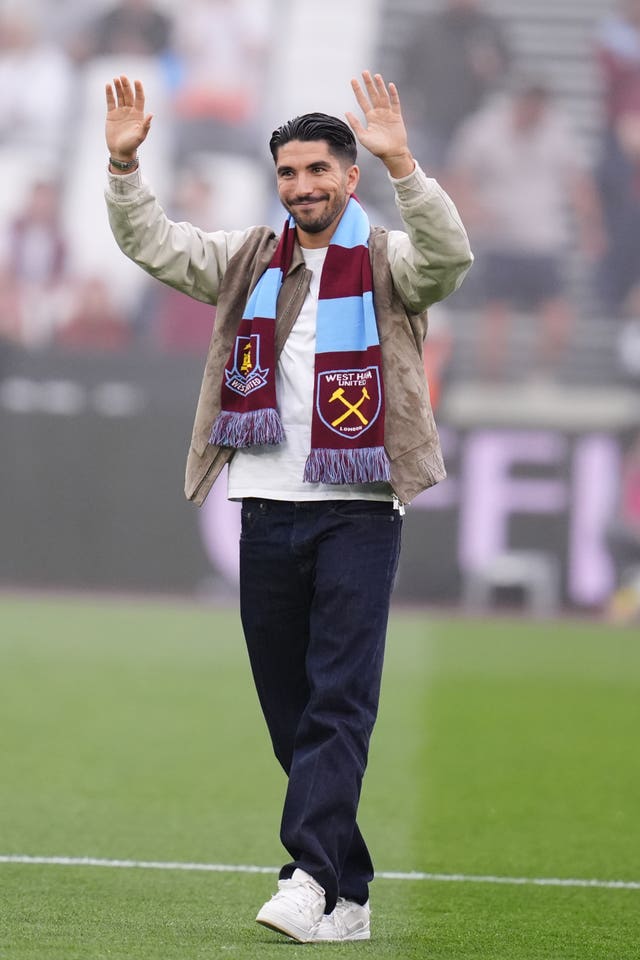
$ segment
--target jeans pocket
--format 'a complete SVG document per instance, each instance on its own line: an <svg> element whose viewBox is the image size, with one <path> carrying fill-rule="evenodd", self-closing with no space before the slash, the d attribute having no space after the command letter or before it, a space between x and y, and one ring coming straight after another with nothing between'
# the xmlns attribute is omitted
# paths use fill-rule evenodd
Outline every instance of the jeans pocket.
<svg viewBox="0 0 640 960"><path fill-rule="evenodd" d="M363 519L367 518L384 520L394 522L398 516L398 511L394 509L393 502L390 500L381 501L375 500L345 500L335 501L332 512L337 516L345 518L359 519Z"/></svg>
<svg viewBox="0 0 640 960"><path fill-rule="evenodd" d="M241 528L240 539L246 539L252 532L260 522L267 515L267 506L265 502L257 499L243 499L241 509Z"/></svg>

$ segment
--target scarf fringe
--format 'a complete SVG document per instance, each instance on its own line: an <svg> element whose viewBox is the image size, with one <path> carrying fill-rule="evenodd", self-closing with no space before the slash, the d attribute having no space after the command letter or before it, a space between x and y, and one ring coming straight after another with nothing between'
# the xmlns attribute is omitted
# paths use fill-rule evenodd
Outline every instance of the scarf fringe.
<svg viewBox="0 0 640 960"><path fill-rule="evenodd" d="M312 449L305 464L304 481L331 484L367 483L390 480L390 465L384 446L349 450L341 449Z"/></svg>
<svg viewBox="0 0 640 960"><path fill-rule="evenodd" d="M240 448L258 445L271 445L281 443L284 439L284 431L280 417L276 409L272 408L266 408L247 412L237 412L221 411L215 421L212 428L209 442L215 445L234 448Z"/></svg>

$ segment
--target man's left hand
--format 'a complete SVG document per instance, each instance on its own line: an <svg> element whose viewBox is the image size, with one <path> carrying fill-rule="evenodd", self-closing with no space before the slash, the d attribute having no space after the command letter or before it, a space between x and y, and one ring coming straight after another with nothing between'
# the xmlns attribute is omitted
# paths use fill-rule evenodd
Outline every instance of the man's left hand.
<svg viewBox="0 0 640 960"><path fill-rule="evenodd" d="M346 117L361 145L383 161L392 177L397 178L409 175L415 168L415 162L409 149L406 129L402 115L399 95L394 83L389 83L388 88L381 74L371 75L370 71L363 71L362 76L364 88L356 78L352 79L351 85L358 103L364 115L366 126L352 113L347 112Z"/></svg>

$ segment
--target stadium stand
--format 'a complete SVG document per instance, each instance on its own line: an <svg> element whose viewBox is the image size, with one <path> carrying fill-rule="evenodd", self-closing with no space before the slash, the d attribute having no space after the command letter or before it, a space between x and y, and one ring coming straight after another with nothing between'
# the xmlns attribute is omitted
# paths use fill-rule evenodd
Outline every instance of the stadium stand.
<svg viewBox="0 0 640 960"><path fill-rule="evenodd" d="M616 8L615 0L484 0L483 8L501 19L511 45L514 64L519 71L546 78L558 103L571 119L575 130L582 139L594 165L597 160L602 119L600 84L594 53L594 34L597 23ZM571 293L578 311L578 322L562 376L565 383L601 385L618 382L624 377L621 367L617 324L603 313L594 297L589 266L573 251L568 268ZM385 72L390 78L394 75L414 18L442 8L442 0L384 0L380 14L379 37L379 58ZM461 303L450 315L454 344L450 372L451 381L467 381L474 376L477 351L477 336L472 305ZM528 317L515 317L510 346L511 377L517 382L526 370L534 337Z"/></svg>

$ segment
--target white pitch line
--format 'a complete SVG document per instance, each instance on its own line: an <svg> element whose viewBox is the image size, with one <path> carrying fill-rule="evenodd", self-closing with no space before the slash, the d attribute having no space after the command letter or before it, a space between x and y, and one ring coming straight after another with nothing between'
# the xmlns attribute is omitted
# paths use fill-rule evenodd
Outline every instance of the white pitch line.
<svg viewBox="0 0 640 960"><path fill-rule="evenodd" d="M239 865L179 862L103 859L87 857L65 857L17 855L0 855L0 864L13 864L116 868L127 869L145 869L211 872L222 873L278 874L279 868L253 865ZM376 873L376 879L414 881L449 882L582 888L640 890L640 881L631 881L573 878L536 878L503 876L381 871Z"/></svg>

